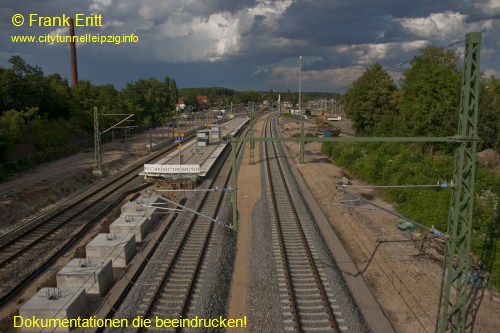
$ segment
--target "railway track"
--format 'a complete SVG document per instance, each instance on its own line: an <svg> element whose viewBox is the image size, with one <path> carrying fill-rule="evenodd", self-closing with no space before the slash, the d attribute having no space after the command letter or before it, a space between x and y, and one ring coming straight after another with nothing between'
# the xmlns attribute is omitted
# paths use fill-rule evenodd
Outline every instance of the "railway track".
<svg viewBox="0 0 500 333"><path fill-rule="evenodd" d="M279 280L280 298L285 331L302 332L339 332L347 330L336 302L335 297L323 270L317 266L318 259L316 251L310 239L309 233L296 208L297 206L285 174L285 162L281 144L273 142L264 142L266 178L269 190L268 197L271 207L270 221L272 225L272 236L274 257ZM264 128L265 136L275 136L275 117L269 117Z"/></svg>
<svg viewBox="0 0 500 333"><path fill-rule="evenodd" d="M143 164L156 159L166 152L176 148L177 144L169 144L163 149L150 155L129 168L118 173L113 177L67 199L57 206L36 216L0 237L0 307L9 301L12 297L37 276L84 233L93 223L99 219L128 194L136 191L145 186L144 181L137 181L137 174L142 169ZM196 134L191 134L188 139L193 138Z"/></svg>
<svg viewBox="0 0 500 333"><path fill-rule="evenodd" d="M208 250L208 245L214 229L214 223L201 218L196 214L186 221L181 222L181 229L174 241L176 244L175 249L170 252L170 256L157 266L156 275L152 278L153 283L144 296L143 301L137 305L138 309L137 314L150 319L154 322L155 317L164 318L172 318L189 317L186 313L191 300L197 297L194 286L201 270L203 260ZM219 211L224 195L220 193L209 193L203 196L195 209L201 213L215 218ZM219 176L216 181L222 180L223 176ZM165 331L165 329L158 329L158 331ZM211 186L218 183L215 181ZM224 186L228 186L226 181Z"/></svg>
<svg viewBox="0 0 500 333"><path fill-rule="evenodd" d="M193 213L185 212L179 215L171 228L172 233L164 239L144 269L137 281L133 282L134 286L121 304L117 312L112 315L116 318L135 318L139 316L150 319L155 324L155 317L164 318L190 318L197 314L197 302L207 266L205 259L209 255L214 234L215 228L225 228L229 225L218 225ZM187 201L186 206L202 214L216 219L223 205L229 201L230 193L219 191L209 191L205 192L197 192ZM199 188L229 187L231 176L231 161L226 158L230 150L228 145L224 157L214 169L213 175L203 182ZM152 328L134 328L133 332L179 332L183 329ZM241 151L241 144L237 153Z"/></svg>

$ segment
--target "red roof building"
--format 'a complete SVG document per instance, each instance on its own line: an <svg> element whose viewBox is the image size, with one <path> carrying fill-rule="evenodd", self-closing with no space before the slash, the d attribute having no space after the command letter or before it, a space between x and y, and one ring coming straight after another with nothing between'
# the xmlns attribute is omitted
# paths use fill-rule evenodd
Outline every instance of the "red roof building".
<svg viewBox="0 0 500 333"><path fill-rule="evenodd" d="M181 98L179 98L176 105L176 109L179 110L183 110L185 107L186 106L184 100Z"/></svg>
<svg viewBox="0 0 500 333"><path fill-rule="evenodd" d="M206 96L196 96L198 104L201 105L206 105L208 102L208 97Z"/></svg>

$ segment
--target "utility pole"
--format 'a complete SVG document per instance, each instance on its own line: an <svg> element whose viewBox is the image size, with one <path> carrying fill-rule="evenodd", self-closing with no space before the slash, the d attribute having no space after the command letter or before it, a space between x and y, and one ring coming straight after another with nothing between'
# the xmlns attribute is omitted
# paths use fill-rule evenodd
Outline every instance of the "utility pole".
<svg viewBox="0 0 500 333"><path fill-rule="evenodd" d="M101 145L101 133L99 129L99 117L98 108L94 106L94 138L95 154L95 158L96 168L93 172L93 174L99 177L103 176L102 175L102 166Z"/></svg>
<svg viewBox="0 0 500 333"><path fill-rule="evenodd" d="M465 332L467 321L467 312L469 273L470 266L469 261L471 242L475 171L475 159L477 142L479 141L477 129L478 117L478 97L480 81L480 57L481 35L480 31L466 34L463 77L462 84L459 121L457 139L461 139L456 145L453 183L451 201L449 211L447 231L450 237L446 244L444 264L442 274L438 311L436 323L436 332Z"/></svg>
<svg viewBox="0 0 500 333"><path fill-rule="evenodd" d="M254 108L254 104L252 101L252 107L250 117L250 137L253 138L254 136L254 114L255 110ZM249 163L250 165L254 165L255 164L254 159L254 155L255 143L254 141L250 141L250 148Z"/></svg>
<svg viewBox="0 0 500 333"><path fill-rule="evenodd" d="M232 225L233 229L236 231L238 227L238 223L237 202L237 181L236 158L236 146L237 148L236 142L232 143L231 144L232 166L231 176L232 190L233 188L232 195L232 206L233 204Z"/></svg>
<svg viewBox="0 0 500 333"><path fill-rule="evenodd" d="M125 130L138 126L131 126L119 127L118 125L131 120L128 120L133 117L133 114L99 114L97 107L94 107L94 136L95 156L96 168L93 172L94 175L101 177L103 172L102 167L101 141L101 135L115 128L125 128ZM99 119L101 115L108 116L125 116L127 117L107 129L101 132L99 124Z"/></svg>
<svg viewBox="0 0 500 333"><path fill-rule="evenodd" d="M149 140L150 144L149 147L149 151L151 152L153 151L152 140L152 136L151 127L149 127Z"/></svg>
<svg viewBox="0 0 500 333"><path fill-rule="evenodd" d="M304 114L302 109L301 111L301 68L302 56L300 56L299 59L299 113L301 118L300 127L300 134L303 139L304 136ZM304 141L300 141L299 144L299 164L304 164Z"/></svg>

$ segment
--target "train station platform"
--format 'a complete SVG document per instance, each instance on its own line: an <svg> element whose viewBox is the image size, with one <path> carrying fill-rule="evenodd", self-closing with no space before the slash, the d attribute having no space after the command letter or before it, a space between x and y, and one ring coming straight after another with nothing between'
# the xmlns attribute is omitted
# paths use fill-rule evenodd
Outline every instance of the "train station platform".
<svg viewBox="0 0 500 333"><path fill-rule="evenodd" d="M224 123L221 125L216 125L209 129L198 131L196 138L185 142L180 140L178 150L170 153L166 156L151 164L144 164L144 170L139 174L146 178L150 177L171 180L187 179L192 181L196 181L205 177L224 150L227 144L221 141L219 137L237 135L243 127L249 120L248 116L243 118L236 118Z"/></svg>

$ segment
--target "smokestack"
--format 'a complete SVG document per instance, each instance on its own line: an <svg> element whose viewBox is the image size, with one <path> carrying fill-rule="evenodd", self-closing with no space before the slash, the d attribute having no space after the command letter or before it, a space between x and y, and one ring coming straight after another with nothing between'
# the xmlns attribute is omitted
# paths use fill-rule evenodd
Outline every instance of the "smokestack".
<svg viewBox="0 0 500 333"><path fill-rule="evenodd" d="M76 45L74 36L75 36L74 22L73 18L69 18L70 27L69 28L69 33L71 37L70 46L70 51L71 73L71 87L75 86L78 82L78 73L77 62L76 49Z"/></svg>

